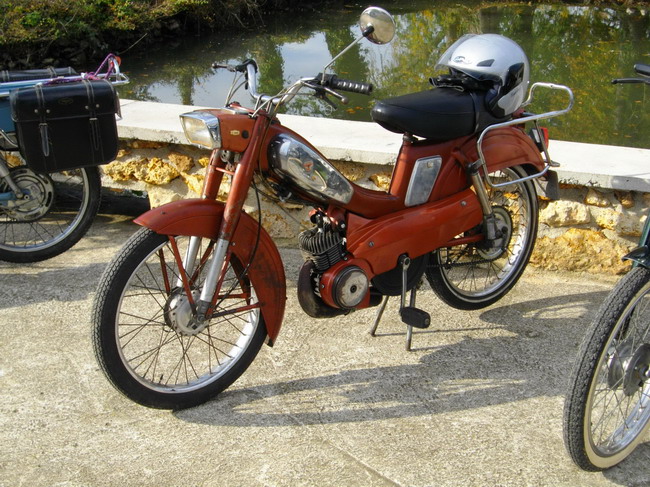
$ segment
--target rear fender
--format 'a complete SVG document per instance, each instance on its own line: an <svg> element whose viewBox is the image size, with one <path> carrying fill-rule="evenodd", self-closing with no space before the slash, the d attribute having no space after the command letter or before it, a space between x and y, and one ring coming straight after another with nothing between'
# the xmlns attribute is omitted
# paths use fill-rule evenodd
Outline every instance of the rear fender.
<svg viewBox="0 0 650 487"><path fill-rule="evenodd" d="M271 345L275 342L282 323L286 300L286 283L283 264L276 246L266 231L258 226L258 222L242 211L237 228L231 242L230 249L244 265L253 257L253 261L248 270L248 274L255 287ZM217 240L225 205L212 200L191 199L173 202L151 210L138 217L134 222L160 234L172 236L195 236ZM252 254L259 233L259 242L254 257Z"/></svg>
<svg viewBox="0 0 650 487"><path fill-rule="evenodd" d="M521 165L531 174L542 171L546 165L539 150L531 138L517 127L504 127L490 131L483 140L482 147L483 153L490 173L509 167ZM479 160L475 140L473 140L463 148L465 153L471 161Z"/></svg>

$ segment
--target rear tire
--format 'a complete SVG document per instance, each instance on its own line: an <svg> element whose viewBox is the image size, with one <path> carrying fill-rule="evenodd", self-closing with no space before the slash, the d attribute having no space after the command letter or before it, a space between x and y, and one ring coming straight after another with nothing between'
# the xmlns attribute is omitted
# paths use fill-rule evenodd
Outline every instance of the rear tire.
<svg viewBox="0 0 650 487"><path fill-rule="evenodd" d="M143 228L130 238L102 275L93 308L93 341L96 358L109 381L128 398L144 406L167 409L178 409L198 405L214 397L234 382L253 361L266 337L266 330L260 308L236 310L256 303L255 285L241 275L243 266L233 254L221 293L231 290L218 307L214 316L196 329L192 329L194 315L183 287L177 285L179 272L168 237ZM203 284L205 267L200 265L191 278L192 296L197 299ZM198 257L207 257L213 249L204 238ZM189 237L176 237L182 257Z"/></svg>
<svg viewBox="0 0 650 487"><path fill-rule="evenodd" d="M11 169L11 175L22 190L29 191L32 198L28 204L4 210L0 209L0 260L18 263L36 262L54 257L64 252L76 244L88 231L98 211L101 197L101 180L97 166L45 174L36 173L26 166L19 166ZM0 180L0 192L10 191L8 185Z"/></svg>
<svg viewBox="0 0 650 487"><path fill-rule="evenodd" d="M488 194L499 227L507 229L505 238L496 246L487 249L485 241L452 247L442 248L432 253L426 273L429 283L440 299L452 307L463 310L472 310L487 307L500 299L512 288L522 275L529 260L536 241L538 222L538 203L534 185L530 180L501 188L489 188ZM515 180L526 176L525 170L519 166L504 169L491 175L492 180L498 183Z"/></svg>

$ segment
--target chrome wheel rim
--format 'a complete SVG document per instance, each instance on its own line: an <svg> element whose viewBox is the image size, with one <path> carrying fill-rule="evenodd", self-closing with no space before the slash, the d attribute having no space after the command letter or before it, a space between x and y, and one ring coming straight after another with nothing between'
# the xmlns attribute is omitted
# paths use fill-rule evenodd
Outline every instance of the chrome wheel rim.
<svg viewBox="0 0 650 487"><path fill-rule="evenodd" d="M132 274L121 297L115 324L115 336L121 361L134 379L149 389L162 393L186 393L202 388L223 376L235 365L247 349L260 323L260 313L257 307L239 312L231 312L240 308L250 308L258 302L254 288L244 279L240 279L234 268L239 268L239 264L230 266L222 287L223 291L231 289L230 295L221 300L212 318L196 329L191 329L190 322L193 315L189 310L188 299L183 290L173 284L178 283L179 275L171 246L166 242L152 252ZM203 268L199 268L192 280L193 298L198 296L204 279ZM183 256L188 238L177 238L177 242ZM199 255L206 257L211 248L202 248Z"/></svg>

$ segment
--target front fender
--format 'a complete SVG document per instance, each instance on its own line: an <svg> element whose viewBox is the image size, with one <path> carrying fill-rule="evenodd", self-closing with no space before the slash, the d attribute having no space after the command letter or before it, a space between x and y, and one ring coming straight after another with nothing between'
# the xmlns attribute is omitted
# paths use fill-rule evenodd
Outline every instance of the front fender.
<svg viewBox="0 0 650 487"><path fill-rule="evenodd" d="M248 270L249 277L254 286L261 305L261 312L265 322L270 343L273 344L278 334L282 323L286 301L286 282L283 264L276 246L266 231L258 226L258 222L243 211L231 243L230 249L243 264L248 263L253 256L253 261ZM202 199L189 199L173 202L151 210L134 220L138 224L148 228L160 234L172 236L195 236L217 240L225 207L223 203ZM251 256L259 233L259 240L255 254Z"/></svg>
<svg viewBox="0 0 650 487"><path fill-rule="evenodd" d="M629 260L633 262L633 266L639 265L643 267L650 268L650 249L647 244L634 249L627 254L621 259L625 260Z"/></svg>

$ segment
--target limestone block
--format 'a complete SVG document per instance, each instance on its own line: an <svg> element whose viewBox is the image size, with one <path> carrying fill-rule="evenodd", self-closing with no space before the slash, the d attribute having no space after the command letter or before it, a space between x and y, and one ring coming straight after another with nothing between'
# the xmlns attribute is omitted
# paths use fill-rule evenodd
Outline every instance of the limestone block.
<svg viewBox="0 0 650 487"><path fill-rule="evenodd" d="M365 169L363 165L358 163L341 161L336 161L332 163L349 181L355 182L365 177Z"/></svg>
<svg viewBox="0 0 650 487"><path fill-rule="evenodd" d="M153 158L148 161L146 176L145 174L144 181L153 185L165 185L169 183L180 175L180 173L176 168L159 158Z"/></svg>
<svg viewBox="0 0 650 487"><path fill-rule="evenodd" d="M554 271L559 270L598 273L621 274L629 270L629 263L621 262L621 257L629 251L630 247L625 247L609 239L601 232L589 229L581 229L571 228L557 238L544 237L538 238L535 248L530 261L531 265Z"/></svg>
<svg viewBox="0 0 650 487"><path fill-rule="evenodd" d="M586 224L591 221L591 216L588 208L583 204L571 201L559 200L549 203L545 208L540 211L540 221L552 227L562 227L575 225Z"/></svg>
<svg viewBox="0 0 650 487"><path fill-rule="evenodd" d="M163 186L159 185L147 185L146 188L147 193L150 203L151 209L173 201L181 200L186 198L195 197L195 195L190 195L188 187L180 179L176 179L169 184Z"/></svg>
<svg viewBox="0 0 650 487"><path fill-rule="evenodd" d="M20 157L11 153L6 153L5 156L6 162L8 163L9 167L14 167L18 166L22 164Z"/></svg>
<svg viewBox="0 0 650 487"><path fill-rule="evenodd" d="M292 225L290 220L283 215L270 212L263 209L262 212L262 225L264 228L273 239L288 239L295 238L298 232L296 230ZM250 216L257 220L258 216L258 211L249 211Z"/></svg>
<svg viewBox="0 0 650 487"><path fill-rule="evenodd" d="M143 180L146 174L148 161L146 158L139 157L141 158L133 159L126 161L114 161L104 166L104 173L115 181Z"/></svg>
<svg viewBox="0 0 650 487"><path fill-rule="evenodd" d="M611 206L610 202L605 194L592 188L591 187L588 191L584 201L587 205L600 207L602 208Z"/></svg>
<svg viewBox="0 0 650 487"><path fill-rule="evenodd" d="M643 196L643 204L646 209L649 207L650 207L650 193L644 193Z"/></svg>
<svg viewBox="0 0 650 487"><path fill-rule="evenodd" d="M231 184L232 180L230 176L224 176L220 185L218 195L218 199L221 200L225 201L226 200L231 188Z"/></svg>
<svg viewBox="0 0 650 487"><path fill-rule="evenodd" d="M382 171L384 172L375 173L370 176L370 178L376 186L385 191L388 191L390 183L392 177L392 173L387 171Z"/></svg>
<svg viewBox="0 0 650 487"><path fill-rule="evenodd" d="M167 144L162 142L142 140L131 140L128 145L134 149L158 149L167 146Z"/></svg>
<svg viewBox="0 0 650 487"><path fill-rule="evenodd" d="M645 220L645 218L641 219L634 213L623 213L612 210L598 212L598 213L595 217L596 222L600 228L615 231L618 235L625 236L640 237L643 225L641 220Z"/></svg>
<svg viewBox="0 0 650 487"><path fill-rule="evenodd" d="M183 154L176 152L170 152L168 156L171 163L175 166L178 171L182 173L186 173L190 171L194 166L194 162L193 158Z"/></svg>
<svg viewBox="0 0 650 487"><path fill-rule="evenodd" d="M194 174L181 173L181 177L189 189L198 196L200 196L202 192L203 184L205 178L202 173Z"/></svg>
<svg viewBox="0 0 650 487"><path fill-rule="evenodd" d="M616 191L615 195L617 199L625 209L629 209L634 207L635 203L634 196L632 192L628 192Z"/></svg>

